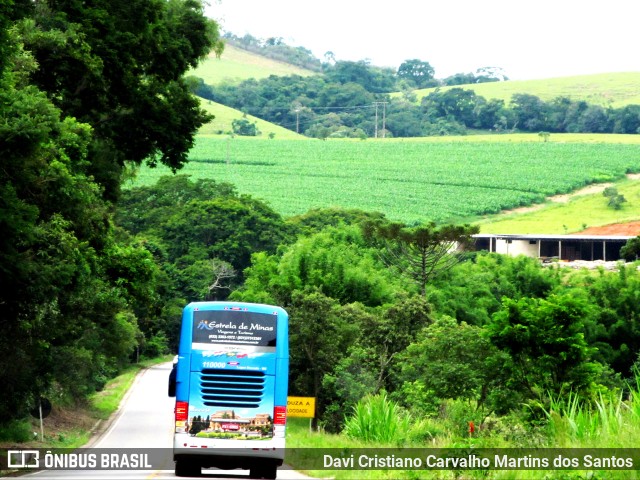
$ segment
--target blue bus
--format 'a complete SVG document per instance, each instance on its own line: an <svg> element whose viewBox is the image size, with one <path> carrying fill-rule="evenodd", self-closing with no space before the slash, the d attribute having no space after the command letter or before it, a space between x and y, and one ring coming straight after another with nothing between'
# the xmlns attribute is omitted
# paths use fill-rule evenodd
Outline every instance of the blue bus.
<svg viewBox="0 0 640 480"><path fill-rule="evenodd" d="M284 457L289 358L288 343L288 316L285 310L277 306L232 302L194 302L184 307L177 360L168 391L176 395L173 453L176 476L199 476L202 468L213 467L227 469L249 469L251 478L276 478L277 467L282 465Z"/></svg>

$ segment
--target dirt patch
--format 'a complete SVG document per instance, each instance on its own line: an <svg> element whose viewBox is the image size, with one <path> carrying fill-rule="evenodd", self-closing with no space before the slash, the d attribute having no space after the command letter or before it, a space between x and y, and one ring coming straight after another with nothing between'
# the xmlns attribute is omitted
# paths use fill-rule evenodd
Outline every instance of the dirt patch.
<svg viewBox="0 0 640 480"><path fill-rule="evenodd" d="M590 227L576 234L579 235L605 235L638 236L640 235L640 221L631 222L622 224L613 224L596 227Z"/></svg>

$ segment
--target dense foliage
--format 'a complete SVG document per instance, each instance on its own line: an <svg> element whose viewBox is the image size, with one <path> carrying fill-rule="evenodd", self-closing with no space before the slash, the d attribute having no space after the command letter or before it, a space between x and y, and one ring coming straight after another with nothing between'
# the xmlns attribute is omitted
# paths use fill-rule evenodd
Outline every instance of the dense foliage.
<svg viewBox="0 0 640 480"><path fill-rule="evenodd" d="M433 77L433 70L427 62L411 60L402 64L398 71L373 66L366 62L340 61L325 64L322 74L305 77L294 75L286 77L269 76L269 78L210 86L201 81L194 87L198 95L282 126L316 138L409 137L462 134L472 130L539 132L594 133L613 133L638 134L640 127L640 105L630 105L620 108L603 107L583 101L560 97L546 102L535 96L525 93L514 94L509 103L496 99L487 99L464 87L457 87L445 90L436 89L418 102L412 90L416 88L437 86L438 82ZM477 83L484 78L496 80L495 76L472 75L462 83ZM391 92L403 92L393 96Z"/></svg>
<svg viewBox="0 0 640 480"><path fill-rule="evenodd" d="M79 399L103 386L106 379L126 363L144 341L142 330L157 290L158 270L151 252L119 235L112 222L112 211L126 162L141 163L146 157L176 169L183 163L197 129L207 118L180 77L213 47L220 47L216 26L204 17L201 3L191 0L96 1L90 7L78 2L14 1L3 2L0 17L0 204L1 245L0 252L0 303L2 307L0 350L0 416L2 423L25 414L42 394L54 400Z"/></svg>
<svg viewBox="0 0 640 480"><path fill-rule="evenodd" d="M320 421L329 431L342 428L343 414L365 395L385 391L403 407L421 416L437 416L442 402L464 398L484 415L520 412L527 418L539 418L543 411L539 407L571 391L586 403L596 399L599 392L623 387L623 379L629 378L638 359L637 317L640 312L640 303L629 298L640 275L636 268L622 266L617 274L597 271L575 273L541 266L537 260L525 257L512 258L494 254L477 254L432 278L426 287L426 298L419 294L409 275L379 277L386 269L380 262L382 251L369 257L378 248L356 233L355 226L342 226L306 235L274 255L255 255L243 288L231 294L234 299L275 302L290 310L292 326L292 394L318 396ZM359 271L363 272L361 290L349 286ZM385 297L370 297L384 285Z"/></svg>
<svg viewBox="0 0 640 480"><path fill-rule="evenodd" d="M123 191L115 221L125 230L128 240L144 249L153 257L156 268L157 283L154 297L148 303L146 312L138 312L146 338L152 339L152 345L164 351L177 348L177 338L182 307L190 301L225 299L232 289L242 284L244 270L249 267L253 252L274 252L278 246L289 241L294 228L285 224L283 219L262 202L236 193L233 186L204 180L193 183L186 176L164 177L156 186Z"/></svg>

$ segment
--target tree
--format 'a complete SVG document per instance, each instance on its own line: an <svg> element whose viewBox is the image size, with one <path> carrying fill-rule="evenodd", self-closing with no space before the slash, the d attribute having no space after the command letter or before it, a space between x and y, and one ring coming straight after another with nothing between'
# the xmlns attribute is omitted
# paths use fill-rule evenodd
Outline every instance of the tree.
<svg viewBox="0 0 640 480"><path fill-rule="evenodd" d="M555 395L563 391L572 390L588 398L595 383L600 368L590 360L595 350L589 347L585 339L584 320L588 315L588 305L585 298L567 295L551 295L545 299L522 298L518 300L503 298L503 308L492 316L491 322L486 326L489 338L494 345L511 356L511 383L526 392L529 398L538 399L548 394Z"/></svg>
<svg viewBox="0 0 640 480"><path fill-rule="evenodd" d="M629 239L624 246L620 249L620 254L623 259L628 262L634 261L640 259L640 236Z"/></svg>
<svg viewBox="0 0 640 480"><path fill-rule="evenodd" d="M456 87L442 92L435 91L422 99L421 105L427 117L431 120L435 120L442 117L455 120L463 124L468 127L473 127L475 123L475 111L478 98L474 91Z"/></svg>
<svg viewBox="0 0 640 480"><path fill-rule="evenodd" d="M174 169L180 168L187 160L187 152L192 146L197 129L211 118L200 106L181 76L213 49L220 54L222 47L216 24L205 17L202 3L198 0L97 0L88 7L81 2L50 2L33 9L30 20L19 24L25 49L32 51L39 67L32 76L32 82L49 95L65 115L91 125L93 130L86 170L105 190L106 198L114 198L119 186L122 169L126 162L140 163L146 160L152 165L162 163Z"/></svg>
<svg viewBox="0 0 640 480"><path fill-rule="evenodd" d="M398 359L401 354L416 338L419 332L433 321L431 307L423 296L414 296L402 300L388 307L374 316L365 317L361 323L362 336L358 346L366 348L370 357L371 370L375 375L376 380L374 394L383 389L392 390L395 386L389 378L391 372L403 361Z"/></svg>
<svg viewBox="0 0 640 480"><path fill-rule="evenodd" d="M251 267L247 271L247 279L244 289L233 293L232 298L254 301L266 293L279 304L286 306L291 302L291 297L295 291L313 287L327 296L343 304L358 302L368 306L378 306L392 301L396 293L400 288L389 272L384 269L377 258L376 252L367 246L358 227L329 227L318 233L305 237L299 238L297 242L282 249L277 257L253 256Z"/></svg>
<svg viewBox="0 0 640 480"><path fill-rule="evenodd" d="M614 111L613 116L614 125L613 130L614 133L620 133L631 134L640 133L640 105L628 105L620 109Z"/></svg>
<svg viewBox="0 0 640 480"><path fill-rule="evenodd" d="M482 67L476 70L476 83L480 83L500 81L507 81L508 79L502 68L498 67Z"/></svg>
<svg viewBox="0 0 640 480"><path fill-rule="evenodd" d="M453 319L445 316L425 328L414 342L403 352L399 361L401 368L400 378L406 383L420 382L426 391L431 391L435 397L442 399L455 399L460 398L477 401L479 407L506 382L504 374L494 368L506 359L485 336L481 328L457 322Z"/></svg>
<svg viewBox="0 0 640 480"><path fill-rule="evenodd" d="M55 389L77 400L103 386L107 378L126 362L137 342L138 334L137 318L132 310L142 302L153 289L153 267L150 256L140 248L116 240L111 221L111 206L104 201L100 187L87 172L94 129L87 124L65 115L42 90L30 83L30 77L38 67L32 54L23 48L25 32L32 25L28 19L16 19L13 28L1 30L0 45L3 69L0 73L0 154L3 164L0 174L0 224L3 233L0 242L0 303L3 307L0 344L0 422L22 416L32 400ZM58 40L69 38L60 32Z"/></svg>
<svg viewBox="0 0 640 480"><path fill-rule="evenodd" d="M397 78L408 80L417 88L426 88L432 85L435 73L434 69L428 62L415 59L411 59L403 62L398 69L397 74Z"/></svg>
<svg viewBox="0 0 640 480"><path fill-rule="evenodd" d="M618 210L622 208L622 204L627 201L623 195L619 194L617 188L613 187L607 187L603 190L603 194L608 200L608 206L614 209L614 210Z"/></svg>
<svg viewBox="0 0 640 480"><path fill-rule="evenodd" d="M291 367L290 378L294 380L290 386L290 391L294 394L313 396L317 398L322 397L322 381L325 374L331 372L336 364L344 357L347 350L347 346L351 344L357 335L357 326L344 321L341 317L341 307L336 301L327 297L319 292L308 289L304 291L297 290L293 293L291 303L288 307L290 321L289 328L291 344L297 347L291 350ZM318 416L322 416L324 403L319 401L318 414L313 421L316 427Z"/></svg>
<svg viewBox="0 0 640 480"><path fill-rule="evenodd" d="M546 105L539 97L528 94L513 94L511 101L511 107L518 127L528 131L538 131L546 129Z"/></svg>
<svg viewBox="0 0 640 480"><path fill-rule="evenodd" d="M386 264L394 267L414 281L419 286L422 296L426 295L426 286L430 279L447 270L460 261L461 257L458 252L471 241L471 236L479 231L479 227L467 225L460 226L452 225L444 225L437 228L434 222L414 227L410 227L401 223L370 223L363 225L365 236L381 242L384 249L383 257Z"/></svg>
<svg viewBox="0 0 640 480"><path fill-rule="evenodd" d="M260 131L257 127L257 122L252 122L245 118L235 119L232 122L232 130L234 134L242 136L256 136L260 135Z"/></svg>

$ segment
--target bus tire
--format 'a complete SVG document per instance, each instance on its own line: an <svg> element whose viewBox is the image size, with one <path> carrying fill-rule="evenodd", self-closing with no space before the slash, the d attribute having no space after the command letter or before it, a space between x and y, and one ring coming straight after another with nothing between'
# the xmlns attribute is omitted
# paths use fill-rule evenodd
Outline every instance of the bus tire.
<svg viewBox="0 0 640 480"><path fill-rule="evenodd" d="M200 465L195 464L191 462L184 460L177 460L175 463L175 475L179 477L195 477L201 475L201 469Z"/></svg>
<svg viewBox="0 0 640 480"><path fill-rule="evenodd" d="M277 464L274 462L266 462L264 463L256 464L250 468L250 478L257 479L267 479L271 480L276 479L277 473Z"/></svg>

